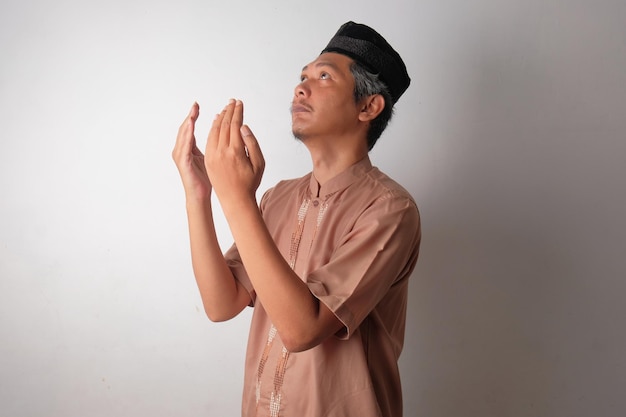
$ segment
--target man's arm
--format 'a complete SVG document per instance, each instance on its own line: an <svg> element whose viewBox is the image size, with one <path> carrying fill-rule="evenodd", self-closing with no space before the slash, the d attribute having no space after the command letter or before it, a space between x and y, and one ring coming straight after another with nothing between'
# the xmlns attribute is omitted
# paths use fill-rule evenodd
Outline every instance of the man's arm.
<svg viewBox="0 0 626 417"><path fill-rule="evenodd" d="M195 122L199 113L198 105L194 103L188 116L180 127L172 156L180 173L185 191L193 270L207 316L213 321L222 321L234 317L250 303L250 296L243 286L234 278L225 261L217 240L213 219L211 203L211 193L212 187L206 172L204 164L204 157L197 147L194 135Z"/></svg>
<svg viewBox="0 0 626 417"><path fill-rule="evenodd" d="M308 287L289 266L277 248L264 222L256 202L255 193L259 185L264 168L264 160L257 142L248 127L243 125L243 104L232 100L215 119L207 142L205 166L228 222L244 265L259 299L277 330L286 348L291 351L301 351L315 346L344 327L337 317L311 293Z"/></svg>

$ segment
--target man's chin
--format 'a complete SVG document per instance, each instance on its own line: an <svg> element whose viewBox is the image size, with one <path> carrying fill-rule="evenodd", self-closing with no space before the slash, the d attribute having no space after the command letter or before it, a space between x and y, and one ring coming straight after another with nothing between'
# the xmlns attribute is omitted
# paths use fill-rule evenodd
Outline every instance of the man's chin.
<svg viewBox="0 0 626 417"><path fill-rule="evenodd" d="M304 135L301 129L295 128L297 127L292 127L292 133L295 139L302 141L304 140Z"/></svg>

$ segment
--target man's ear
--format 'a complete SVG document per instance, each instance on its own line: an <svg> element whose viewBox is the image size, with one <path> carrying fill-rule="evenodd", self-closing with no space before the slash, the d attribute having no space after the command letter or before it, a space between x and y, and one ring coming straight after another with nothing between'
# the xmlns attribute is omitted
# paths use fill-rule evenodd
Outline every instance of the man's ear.
<svg viewBox="0 0 626 417"><path fill-rule="evenodd" d="M375 119L383 110L385 106L385 101L382 95L377 94L366 97L362 101L361 106L361 110L359 114L359 120L364 121L370 121Z"/></svg>

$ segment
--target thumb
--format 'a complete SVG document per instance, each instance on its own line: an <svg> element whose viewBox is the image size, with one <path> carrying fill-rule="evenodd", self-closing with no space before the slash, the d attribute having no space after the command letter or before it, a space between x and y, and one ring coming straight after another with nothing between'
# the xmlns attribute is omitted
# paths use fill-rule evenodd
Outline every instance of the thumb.
<svg viewBox="0 0 626 417"><path fill-rule="evenodd" d="M243 141L246 147L249 159L255 171L262 173L265 167L265 163L263 155L257 140L253 133L247 125L243 125L240 129Z"/></svg>

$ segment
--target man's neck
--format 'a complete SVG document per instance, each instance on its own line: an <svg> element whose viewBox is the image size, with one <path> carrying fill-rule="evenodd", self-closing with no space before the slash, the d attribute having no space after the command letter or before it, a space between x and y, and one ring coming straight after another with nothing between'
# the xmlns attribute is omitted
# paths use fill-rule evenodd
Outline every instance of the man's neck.
<svg viewBox="0 0 626 417"><path fill-rule="evenodd" d="M309 149L311 155L313 166L313 175L320 185L322 185L329 180L364 158L368 155L367 148L343 149L338 150L326 149L322 150L314 149Z"/></svg>

